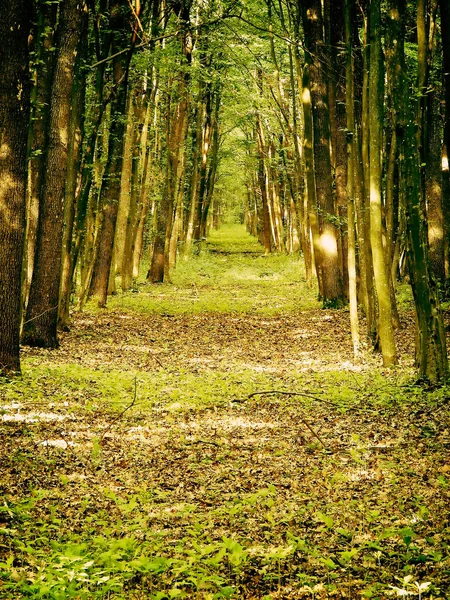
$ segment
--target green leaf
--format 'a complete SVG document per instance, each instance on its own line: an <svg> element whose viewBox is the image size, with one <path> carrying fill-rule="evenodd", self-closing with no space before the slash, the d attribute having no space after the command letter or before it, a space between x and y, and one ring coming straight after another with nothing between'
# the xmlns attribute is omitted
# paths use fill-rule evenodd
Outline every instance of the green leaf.
<svg viewBox="0 0 450 600"><path fill-rule="evenodd" d="M327 528L330 529L333 527L334 522L333 518L323 513L320 512L316 514L317 518L324 523Z"/></svg>

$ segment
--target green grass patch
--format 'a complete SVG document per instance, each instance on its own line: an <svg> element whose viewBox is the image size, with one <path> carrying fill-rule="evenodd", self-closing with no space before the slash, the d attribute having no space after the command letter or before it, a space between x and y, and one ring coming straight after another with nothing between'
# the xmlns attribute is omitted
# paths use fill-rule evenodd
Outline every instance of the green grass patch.
<svg viewBox="0 0 450 600"><path fill-rule="evenodd" d="M175 314L227 313L272 315L319 307L316 288L307 288L304 283L304 265L300 256L272 255L265 256L261 245L239 225L229 225L212 232L208 242L202 242L187 260L180 256L177 264L171 275L171 283L151 285L140 279L136 293L119 293L108 300L108 307L145 313Z"/></svg>

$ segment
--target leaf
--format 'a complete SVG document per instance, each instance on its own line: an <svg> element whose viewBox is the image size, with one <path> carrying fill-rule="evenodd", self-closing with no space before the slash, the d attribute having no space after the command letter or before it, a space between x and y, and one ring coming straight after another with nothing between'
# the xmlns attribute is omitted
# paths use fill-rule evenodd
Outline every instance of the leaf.
<svg viewBox="0 0 450 600"><path fill-rule="evenodd" d="M334 521L332 517L326 515L326 514L319 512L320 513L316 513L316 517L325 524L325 526L329 529L333 528Z"/></svg>
<svg viewBox="0 0 450 600"><path fill-rule="evenodd" d="M319 561L330 569L336 569L338 566L331 558L327 557L321 557L320 556Z"/></svg>

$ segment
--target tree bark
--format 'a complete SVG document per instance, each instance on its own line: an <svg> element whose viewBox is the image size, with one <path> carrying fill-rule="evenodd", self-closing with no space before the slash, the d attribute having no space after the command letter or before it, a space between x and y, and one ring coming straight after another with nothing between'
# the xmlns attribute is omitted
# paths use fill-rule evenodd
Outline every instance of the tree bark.
<svg viewBox="0 0 450 600"><path fill-rule="evenodd" d="M335 223L336 219L332 173L331 166L329 104L324 65L327 65L327 54L324 46L322 8L320 0L307 0L303 6L303 21L305 36L305 45L309 58L309 69L311 100L313 116L313 140L316 189L318 206L322 214L320 234L322 283L322 299L325 306L339 306L343 300L343 293L342 280L339 265L338 242L338 235Z"/></svg>
<svg viewBox="0 0 450 600"><path fill-rule="evenodd" d="M448 364L444 324L437 293L430 271L428 251L426 211L421 176L420 140L416 132L420 129L415 121L420 115L419 109L414 116L414 109L410 101L410 88L406 69L403 45L404 36L400 36L401 50L400 65L397 84L397 90L402 99L402 111L400 128L401 152L402 160L400 166L402 183L406 206L408 253L410 276L416 310L417 334L416 361L420 378L435 382L448 376ZM397 10L404 30L405 0L390 0Z"/></svg>
<svg viewBox="0 0 450 600"><path fill-rule="evenodd" d="M86 85L86 70L84 62L87 56L88 46L87 32L88 28L88 15L87 10L83 16L80 45L77 55L75 78L72 93L69 141L68 166L66 182L64 226L62 252L62 267L58 317L60 330L69 330L70 320L69 311L73 280L73 235L76 207L76 196L81 162L82 146L84 134L84 120Z"/></svg>
<svg viewBox="0 0 450 600"><path fill-rule="evenodd" d="M19 340L21 307L21 275L25 221L26 187L26 156L29 120L29 108L28 37L30 26L29 20L33 4L28 0L4 0L0 6L0 63L2 67L2 76L0 80L0 375L7 375L20 372Z"/></svg>
<svg viewBox="0 0 450 600"><path fill-rule="evenodd" d="M360 353L360 343L358 313L357 286L356 259L355 201L355 128L354 99L354 67L352 39L353 25L351 0L345 0L344 11L346 58L346 118L347 140L347 195L348 243L348 272L351 333L352 337L354 356L358 357Z"/></svg>
<svg viewBox="0 0 450 600"><path fill-rule="evenodd" d="M45 162L45 174L41 194L40 210L34 268L29 300L23 334L23 343L32 346L54 348L58 346L57 330L62 248L65 191L69 150L70 107L76 52L79 40L84 5L77 0L67 0L62 5L56 39L57 54L52 81L52 94L50 111L48 145Z"/></svg>
<svg viewBox="0 0 450 600"><path fill-rule="evenodd" d="M444 129L444 133L443 137L444 141L442 152L443 200L442 201L443 209L445 240L444 248L445 256L445 270L446 282L450 277L450 264L449 249L450 245L448 239L450 232L450 170L449 166L450 154L450 0L439 0L441 22L443 73L443 80L445 104Z"/></svg>
<svg viewBox="0 0 450 600"><path fill-rule="evenodd" d="M25 317L33 271L39 213L39 197L45 173L45 150L47 146L49 111L51 96L52 77L55 54L52 50L57 16L57 4L40 0L37 7L38 15L36 47L36 58L32 77L33 83L31 94L31 112L29 136L28 179L25 242L24 261L22 279L22 293L23 315Z"/></svg>

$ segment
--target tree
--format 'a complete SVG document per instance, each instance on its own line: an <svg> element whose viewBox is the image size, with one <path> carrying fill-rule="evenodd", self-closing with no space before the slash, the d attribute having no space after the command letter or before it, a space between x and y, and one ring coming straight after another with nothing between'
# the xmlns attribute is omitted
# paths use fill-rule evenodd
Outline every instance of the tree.
<svg viewBox="0 0 450 600"><path fill-rule="evenodd" d="M28 37L30 27L29 18L32 7L30 0L4 0L0 6L0 62L2 66L2 76L0 80L0 373L4 375L20 371L19 340L21 305L21 275L25 221L26 175L26 157L29 117Z"/></svg>
<svg viewBox="0 0 450 600"><path fill-rule="evenodd" d="M448 375L448 364L444 324L436 288L430 269L425 199L421 175L422 166L420 152L421 137L416 134L422 130L416 120L421 118L421 111L416 109L414 115L414 104L410 102L410 87L406 67L404 51L404 34L399 39L400 46L397 85L397 92L403 100L400 128L401 154L403 158L400 164L403 196L406 208L409 269L417 316L416 329L417 333L416 352L416 361L420 377L435 383ZM404 31L405 0L390 0ZM421 74L421 66L419 60L419 85L423 80Z"/></svg>
<svg viewBox="0 0 450 600"><path fill-rule="evenodd" d="M305 39L305 47L308 55L309 69L309 87L311 96L314 158L315 180L318 207L322 213L320 237L320 255L319 259L322 284L321 294L325 305L339 305L343 299L343 293L342 280L339 266L338 243L338 235L335 223L335 213L333 183L330 149L330 124L329 101L327 86L325 66L329 60L324 41L322 8L320 0L309 0L302 4L303 12L303 23Z"/></svg>
<svg viewBox="0 0 450 600"><path fill-rule="evenodd" d="M25 345L53 348L58 346L57 330L61 266L64 209L69 150L70 108L77 46L79 42L84 3L77 0L68 0L62 3L56 39L56 57L52 81L52 94L50 108L48 142L45 155L45 169L40 195L40 207L36 248L33 275L22 340Z"/></svg>
<svg viewBox="0 0 450 600"><path fill-rule="evenodd" d="M90 288L90 294L98 300L99 306L106 306L111 267L121 181L126 125L125 120L129 67L132 55L131 51L124 52L131 40L131 46L135 44L137 29L137 22L131 35L129 35L127 17L128 9L127 4L122 0L114 0L110 8L110 25L112 32L113 78L115 89L115 94L111 104L111 118L108 141L107 160L102 179L100 195L100 203L102 218L98 234L94 258L93 273Z"/></svg>
<svg viewBox="0 0 450 600"><path fill-rule="evenodd" d="M378 321L378 329L384 366L396 365L397 359L393 328L393 317L387 268L382 241L382 166L381 158L382 148L383 108L383 62L381 42L381 8L379 0L371 0L369 25L370 37L370 62L369 93L370 109L369 113L370 153L369 163L370 169L370 235L373 259L374 278L379 310Z"/></svg>

